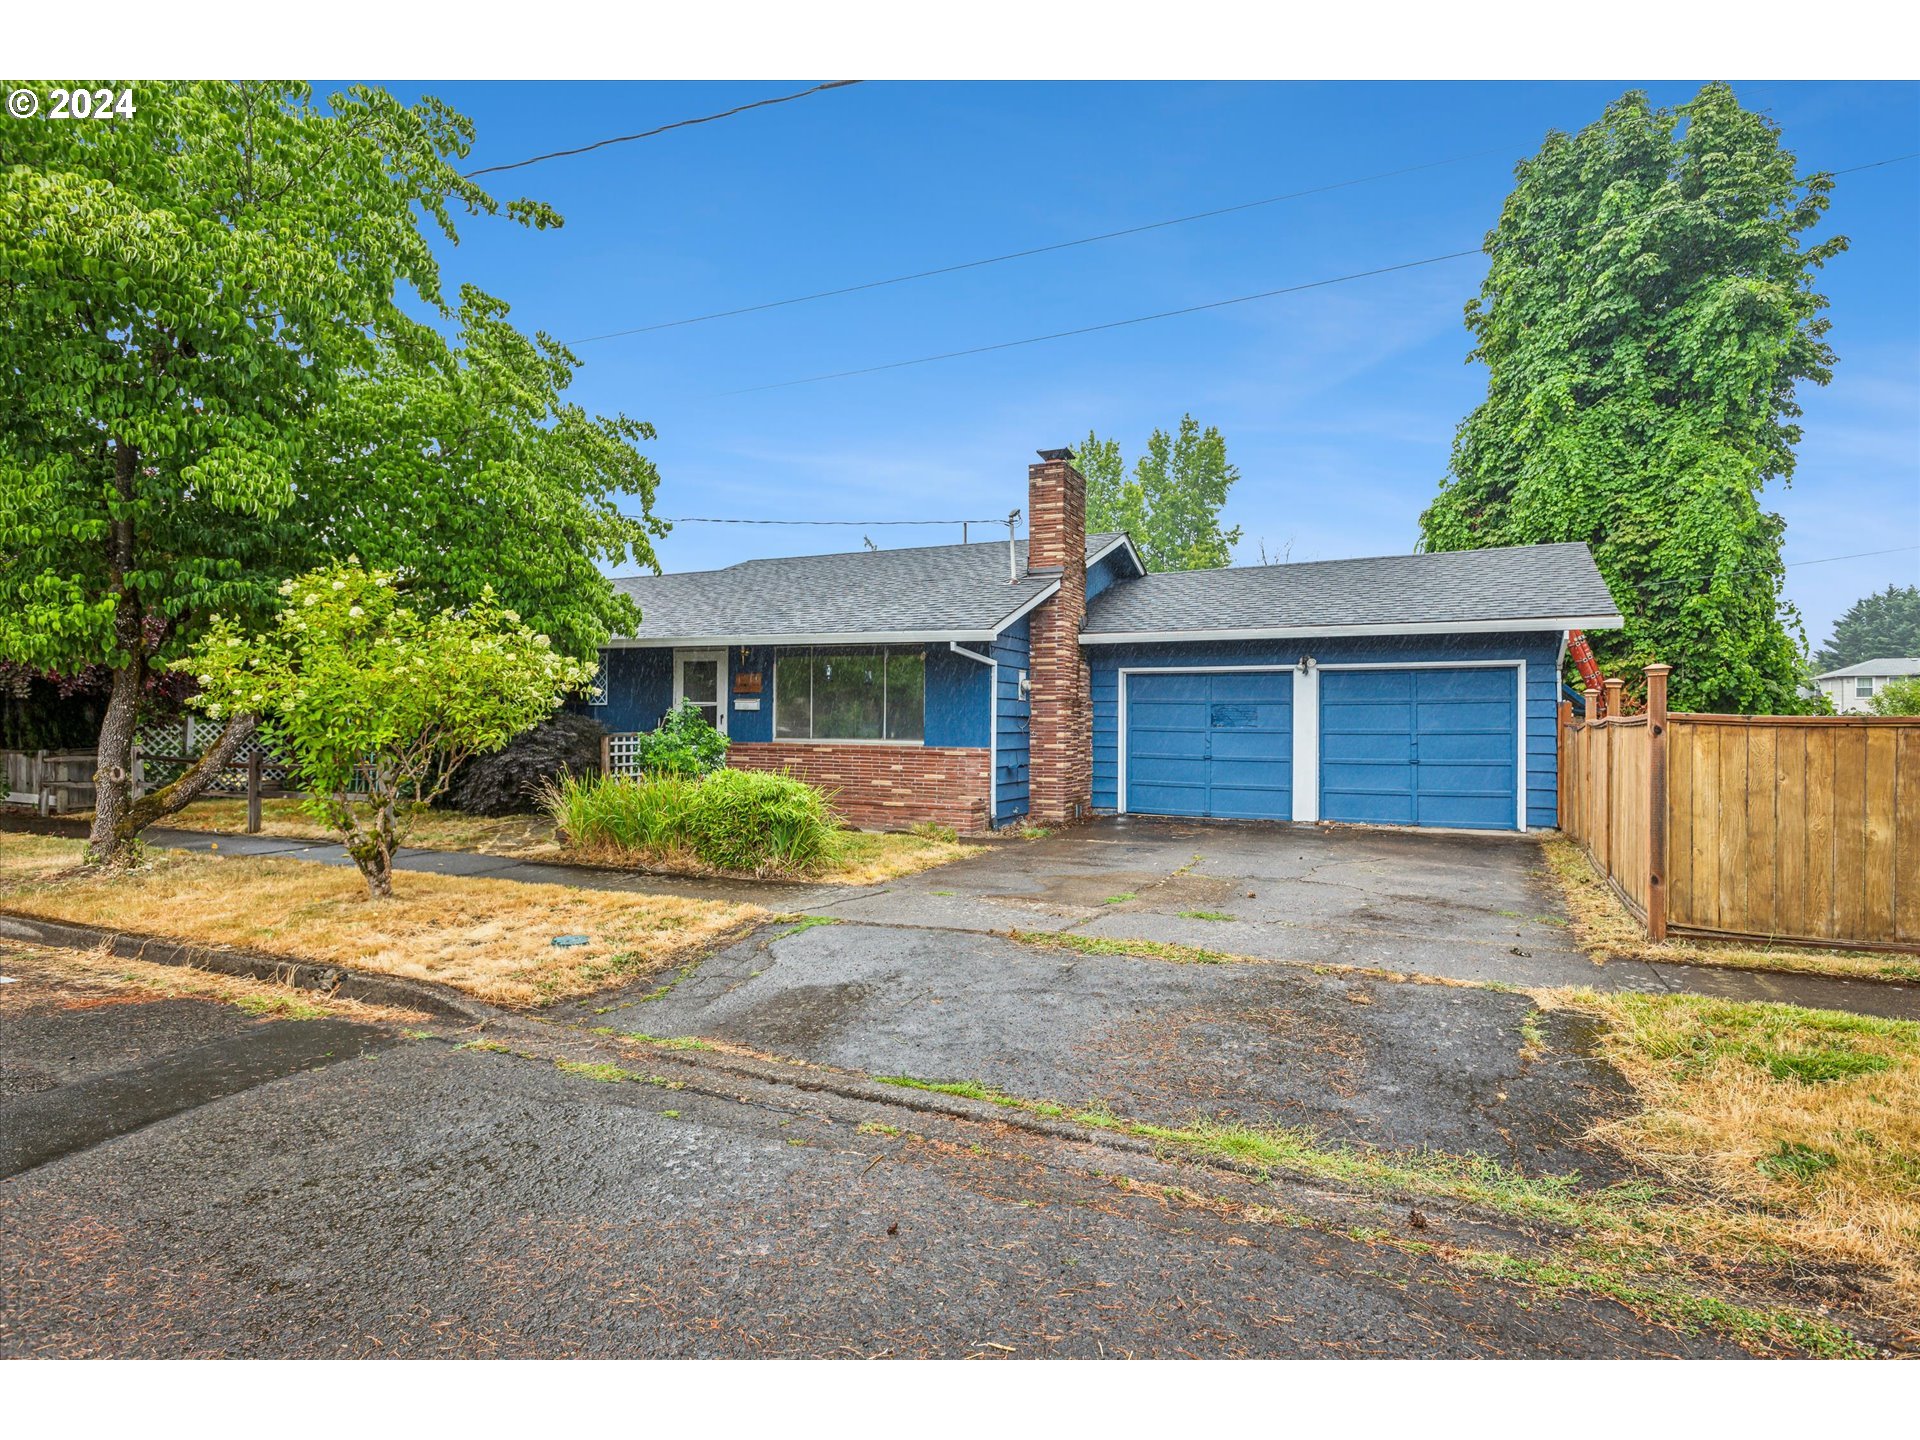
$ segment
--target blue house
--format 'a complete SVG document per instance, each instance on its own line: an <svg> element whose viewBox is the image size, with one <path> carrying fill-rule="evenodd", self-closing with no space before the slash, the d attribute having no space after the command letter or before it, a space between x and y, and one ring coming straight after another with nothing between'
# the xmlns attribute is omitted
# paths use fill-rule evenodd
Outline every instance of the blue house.
<svg viewBox="0 0 1920 1440"><path fill-rule="evenodd" d="M1618 627L1621 618L1584 544L1148 574L1127 535L1085 533L1085 483L1065 450L1044 452L1029 472L1028 539L749 561L722 570L619 580L643 612L638 632L609 642L596 715L618 736L653 728L670 707L691 703L730 738L729 764L785 771L836 793L836 805L853 824L894 827L927 820L975 831L1023 820L1052 824L1100 813L1519 830L1557 824L1554 713L1568 630Z"/></svg>

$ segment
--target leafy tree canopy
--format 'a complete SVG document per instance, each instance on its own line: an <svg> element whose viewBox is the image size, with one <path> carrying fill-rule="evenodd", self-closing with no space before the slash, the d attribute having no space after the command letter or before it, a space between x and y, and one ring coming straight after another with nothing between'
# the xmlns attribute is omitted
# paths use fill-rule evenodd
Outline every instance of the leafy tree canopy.
<svg viewBox="0 0 1920 1440"><path fill-rule="evenodd" d="M1831 177L1802 178L1773 121L1740 108L1729 86L1714 83L1685 105L1659 110L1631 91L1575 136L1555 132L1517 171L1517 183L1486 243L1490 271L1465 320L1489 373L1487 398L1459 427L1442 492L1422 518L1423 545L1431 551L1573 540L1589 543L1627 622L1624 631L1591 637L1603 668L1628 678L1653 661L1671 662L1675 708L1755 713L1803 710L1804 639L1797 613L1782 597L1781 520L1758 503L1766 483L1793 474L1799 382L1827 383L1834 360L1814 273L1847 245L1842 237L1802 243L1828 207Z"/></svg>
<svg viewBox="0 0 1920 1440"><path fill-rule="evenodd" d="M466 608L430 611L403 594L392 571L369 571L353 561L315 571L280 586L283 606L266 630L257 634L217 615L192 650L173 665L194 676L201 690L193 703L217 721L233 714L254 715L276 752L291 759L308 797L304 806L314 817L342 833L375 898L389 894L391 861L406 834L413 809L437 798L462 760L494 752L553 712L564 692L586 686L595 671L590 663L563 656L486 589Z"/></svg>
<svg viewBox="0 0 1920 1440"><path fill-rule="evenodd" d="M140 827L189 799L206 774L190 770L181 790L133 803L127 784L135 719L146 677L185 650L216 612L245 627L273 615L281 579L350 552L399 571L436 604L471 602L488 585L569 653L582 656L633 612L594 562L652 564L654 470L634 447L653 432L637 421L591 417L562 398L576 363L556 342L515 332L500 302L470 289L445 298L433 239L457 240L455 215L506 215L537 230L560 222L544 205L497 201L454 167L474 141L471 122L432 98L405 106L380 89L358 86L321 104L304 84L143 84L135 118L88 124L6 123L0 135L0 658L66 674L99 662L113 673L99 740L101 782L93 845L101 858L120 859ZM637 519L615 508L621 491L638 497Z"/></svg>
<svg viewBox="0 0 1920 1440"><path fill-rule="evenodd" d="M1884 716L1920 716L1920 677L1907 677L1883 683L1871 701L1872 713Z"/></svg>
<svg viewBox="0 0 1920 1440"><path fill-rule="evenodd" d="M1226 566L1243 531L1238 526L1223 531L1218 515L1240 473L1228 460L1224 438L1216 427L1201 429L1190 414L1183 416L1175 436L1156 427L1129 477L1118 441L1090 433L1076 454L1077 465L1087 481L1087 523L1090 531L1127 531L1150 572Z"/></svg>
<svg viewBox="0 0 1920 1440"><path fill-rule="evenodd" d="M1869 595L1854 603L1835 624L1832 636L1815 657L1815 665L1823 672L1857 664L1867 660L1898 657L1920 657L1920 586L1888 586L1885 591Z"/></svg>

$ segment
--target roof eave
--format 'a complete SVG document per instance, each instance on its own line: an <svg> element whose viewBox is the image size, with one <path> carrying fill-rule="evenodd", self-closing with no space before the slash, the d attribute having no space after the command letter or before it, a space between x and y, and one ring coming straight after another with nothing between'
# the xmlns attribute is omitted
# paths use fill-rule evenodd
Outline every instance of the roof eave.
<svg viewBox="0 0 1920 1440"><path fill-rule="evenodd" d="M1622 616L1614 615L1552 616L1494 620L1402 623L1394 622L1353 625L1311 625L1251 628L1215 628L1141 631L1081 632L1080 641L1083 645L1356 637L1387 634L1412 635L1463 633L1502 633L1616 629L1624 626Z"/></svg>

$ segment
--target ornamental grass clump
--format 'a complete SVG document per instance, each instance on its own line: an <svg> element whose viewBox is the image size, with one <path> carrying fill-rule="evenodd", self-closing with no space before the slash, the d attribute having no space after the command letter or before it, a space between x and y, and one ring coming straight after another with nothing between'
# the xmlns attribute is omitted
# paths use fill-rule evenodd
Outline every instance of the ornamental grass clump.
<svg viewBox="0 0 1920 1440"><path fill-rule="evenodd" d="M787 776L724 769L697 780L670 774L562 779L546 791L546 809L566 846L584 854L620 861L698 867L756 874L808 872L829 859L838 827L825 794Z"/></svg>
<svg viewBox="0 0 1920 1440"><path fill-rule="evenodd" d="M801 871L817 865L826 855L837 826L824 793L789 776L732 769L715 772L694 787L686 824L690 845L705 863L724 869L763 872L770 870Z"/></svg>

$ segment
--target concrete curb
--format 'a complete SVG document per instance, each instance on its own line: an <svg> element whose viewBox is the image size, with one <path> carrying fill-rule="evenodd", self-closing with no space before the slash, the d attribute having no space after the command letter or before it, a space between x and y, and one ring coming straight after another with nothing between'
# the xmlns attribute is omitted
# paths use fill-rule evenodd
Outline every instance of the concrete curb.
<svg viewBox="0 0 1920 1440"><path fill-rule="evenodd" d="M203 947L151 935L51 920L0 907L0 938L76 950L93 950L105 945L116 956L292 985L338 997L420 1011L469 1023L497 1020L507 1012L430 982L375 975L263 952Z"/></svg>

